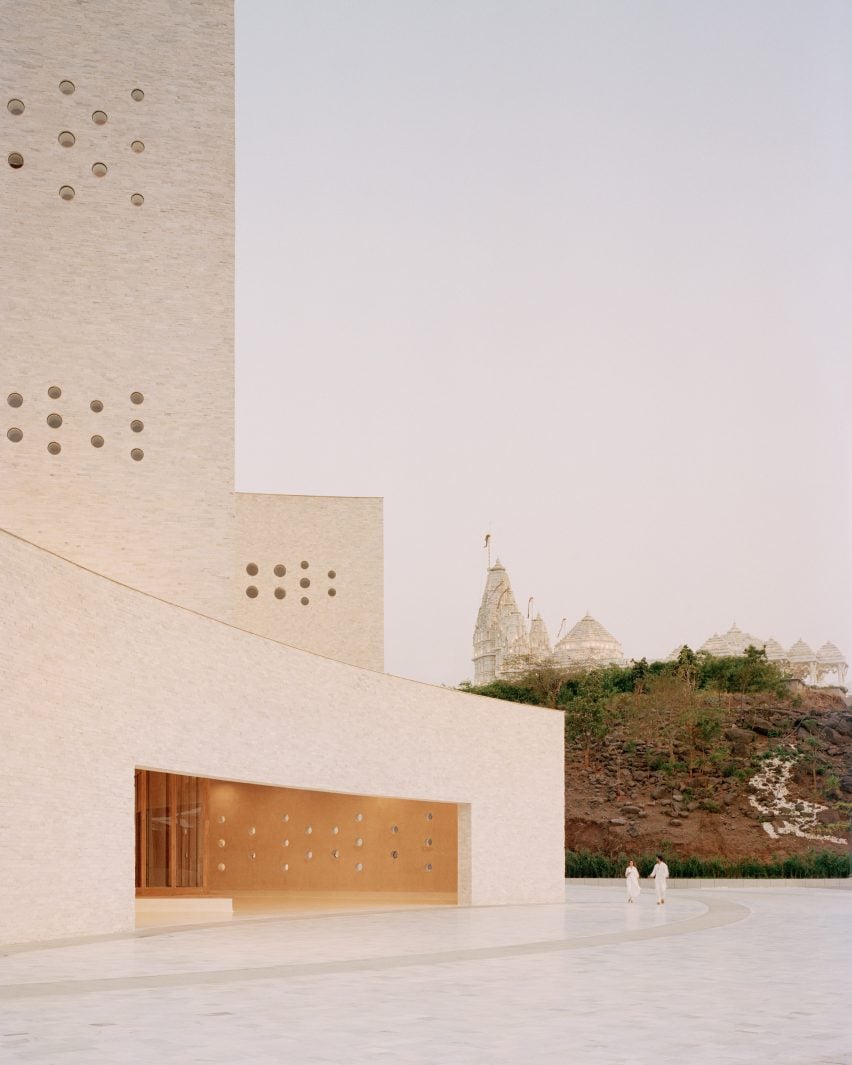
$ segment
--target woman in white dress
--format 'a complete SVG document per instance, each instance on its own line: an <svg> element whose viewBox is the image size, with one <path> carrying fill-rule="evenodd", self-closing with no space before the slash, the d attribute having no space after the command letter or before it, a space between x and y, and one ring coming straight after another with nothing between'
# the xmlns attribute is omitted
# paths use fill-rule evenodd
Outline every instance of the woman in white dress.
<svg viewBox="0 0 852 1065"><path fill-rule="evenodd" d="M639 897L641 890L639 880L639 870L631 859L625 871L627 898L628 903L633 903Z"/></svg>

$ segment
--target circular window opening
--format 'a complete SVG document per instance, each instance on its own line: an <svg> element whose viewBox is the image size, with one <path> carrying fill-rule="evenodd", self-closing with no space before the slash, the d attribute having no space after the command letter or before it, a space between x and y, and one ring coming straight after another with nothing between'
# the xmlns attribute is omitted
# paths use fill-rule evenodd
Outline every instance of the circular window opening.
<svg viewBox="0 0 852 1065"><path fill-rule="evenodd" d="M433 843L433 842L432 838L426 838L424 841L424 845L427 847L432 847Z"/></svg>
<svg viewBox="0 0 852 1065"><path fill-rule="evenodd" d="M132 151L137 154L141 154L145 149L145 144L140 140L133 140L130 146Z"/></svg>
<svg viewBox="0 0 852 1065"><path fill-rule="evenodd" d="M313 829L311 825L308 825L305 830L305 834L309 835L312 834Z"/></svg>
<svg viewBox="0 0 852 1065"><path fill-rule="evenodd" d="M394 825L391 826L391 832L395 834L399 832L399 830L398 826L394 824Z"/></svg>
<svg viewBox="0 0 852 1065"><path fill-rule="evenodd" d="M282 847L289 847L290 843L289 839L286 839L282 840Z"/></svg>
<svg viewBox="0 0 852 1065"><path fill-rule="evenodd" d="M285 813L284 815L283 813L282 818L281 817L282 822L289 822L289 815Z"/></svg>
<svg viewBox="0 0 852 1065"><path fill-rule="evenodd" d="M93 447L98 448L103 447L104 443L104 438L99 435L93 435L91 438L91 443Z"/></svg>
<svg viewBox="0 0 852 1065"><path fill-rule="evenodd" d="M61 146L68 148L73 146L76 142L74 134L69 131L62 131L58 136L58 141Z"/></svg>
<svg viewBox="0 0 852 1065"><path fill-rule="evenodd" d="M101 162L96 162L92 167L92 172L95 177L101 178L107 174L108 170L107 165Z"/></svg>
<svg viewBox="0 0 852 1065"><path fill-rule="evenodd" d="M278 577L282 577L286 575L286 568L283 564L278 564L273 568L274 575Z"/></svg>
<svg viewBox="0 0 852 1065"><path fill-rule="evenodd" d="M47 446L48 452L52 455L58 455L61 451L61 446L58 442L52 441Z"/></svg>
<svg viewBox="0 0 852 1065"><path fill-rule="evenodd" d="M363 870L363 864L361 863L356 863L355 868L356 872L362 872Z"/></svg>
<svg viewBox="0 0 852 1065"><path fill-rule="evenodd" d="M431 872L433 867L432 868L432 864L426 864L424 867L424 871L429 872Z"/></svg>
<svg viewBox="0 0 852 1065"><path fill-rule="evenodd" d="M335 859L339 859L340 855L340 853L339 849L333 849L331 852L331 856Z"/></svg>
<svg viewBox="0 0 852 1065"><path fill-rule="evenodd" d="M218 847L223 849L226 845L226 840L220 838L217 842Z"/></svg>
<svg viewBox="0 0 852 1065"><path fill-rule="evenodd" d="M75 190L69 186L62 186L59 191L60 198L66 201L72 201L75 195Z"/></svg>
<svg viewBox="0 0 852 1065"><path fill-rule="evenodd" d="M252 585L246 588L246 596L252 599L256 598L259 595L257 587Z"/></svg>
<svg viewBox="0 0 852 1065"><path fill-rule="evenodd" d="M135 391L131 393L130 398L131 402L135 405L140 405L144 402L144 397L142 393Z"/></svg>
<svg viewBox="0 0 852 1065"><path fill-rule="evenodd" d="M140 420L133 420L130 424L131 430L135 433L139 433L143 431L144 427L144 423Z"/></svg>
<svg viewBox="0 0 852 1065"><path fill-rule="evenodd" d="M395 850L391 852L390 851L390 855L393 860L394 860L398 859L399 855L399 851Z"/></svg>
<svg viewBox="0 0 852 1065"><path fill-rule="evenodd" d="M144 450L137 448L133 448L130 453L132 459L137 462L141 461L144 457Z"/></svg>
<svg viewBox="0 0 852 1065"><path fill-rule="evenodd" d="M16 443L20 442L23 438L23 434L20 428L12 427L7 432L7 437L11 442Z"/></svg>
<svg viewBox="0 0 852 1065"><path fill-rule="evenodd" d="M21 395L13 392L7 396L7 402L10 407L15 408L22 407L23 399Z"/></svg>
<svg viewBox="0 0 852 1065"><path fill-rule="evenodd" d="M103 409L103 405L102 401L96 399L91 401L90 406L91 410L96 413L100 413Z"/></svg>
<svg viewBox="0 0 852 1065"><path fill-rule="evenodd" d="M259 570L258 566L254 563L250 563L246 565L246 573L251 576L254 576L258 574Z"/></svg>
<svg viewBox="0 0 852 1065"><path fill-rule="evenodd" d="M281 867L283 872L287 872L289 869L289 864L285 863L283 863Z"/></svg>
<svg viewBox="0 0 852 1065"><path fill-rule="evenodd" d="M301 561L300 566L303 569L308 569L309 565L308 561Z"/></svg>
<svg viewBox="0 0 852 1065"><path fill-rule="evenodd" d="M11 152L8 157L8 164L13 169L18 169L22 168L24 163L23 156L17 152Z"/></svg>
<svg viewBox="0 0 852 1065"><path fill-rule="evenodd" d="M106 124L108 120L107 114L104 111L98 110L92 114L92 119L95 124L100 126Z"/></svg>
<svg viewBox="0 0 852 1065"><path fill-rule="evenodd" d="M23 113L25 109L24 103L20 99L14 98L7 101L7 110L13 115L19 115Z"/></svg>
<svg viewBox="0 0 852 1065"><path fill-rule="evenodd" d="M75 84L69 80L62 80L59 84L59 91L65 95L72 95L75 91Z"/></svg>
<svg viewBox="0 0 852 1065"><path fill-rule="evenodd" d="M131 92L131 96L133 100L137 102L141 102L144 98L144 91L139 88L134 88Z"/></svg>
<svg viewBox="0 0 852 1065"><path fill-rule="evenodd" d="M355 821L359 823L363 821L364 818L362 813L357 813L355 816Z"/></svg>
<svg viewBox="0 0 852 1065"><path fill-rule="evenodd" d="M276 587L274 590L274 595L276 599L280 600L285 598L286 592L284 588L280 587Z"/></svg>
<svg viewBox="0 0 852 1065"><path fill-rule="evenodd" d="M48 389L48 396L53 399L57 399L61 397L62 391L59 386L50 386Z"/></svg>
<svg viewBox="0 0 852 1065"><path fill-rule="evenodd" d="M425 815L425 819L428 821L432 821L433 819L433 813L428 811Z"/></svg>
<svg viewBox="0 0 852 1065"><path fill-rule="evenodd" d="M327 575L329 579L335 579L336 577L336 571L332 570L329 570Z"/></svg>
<svg viewBox="0 0 852 1065"><path fill-rule="evenodd" d="M223 825L226 821L226 817L223 815L219 815L217 818L217 822Z"/></svg>
<svg viewBox="0 0 852 1065"><path fill-rule="evenodd" d="M52 413L47 416L46 423L52 428L57 428L61 427L63 420L61 416L57 413Z"/></svg>
<svg viewBox="0 0 852 1065"><path fill-rule="evenodd" d="M301 588L306 588L310 587L310 579L304 577L299 581Z"/></svg>
<svg viewBox="0 0 852 1065"><path fill-rule="evenodd" d="M132 205L137 206L141 206L144 202L144 197L138 193L133 193L130 198Z"/></svg>
<svg viewBox="0 0 852 1065"><path fill-rule="evenodd" d="M301 605L305 606L309 604L309 600L308 597L302 597L300 600Z"/></svg>
<svg viewBox="0 0 852 1065"><path fill-rule="evenodd" d="M327 591L328 596L332 597L336 596L336 589L332 587L328 589L328 593Z"/></svg>

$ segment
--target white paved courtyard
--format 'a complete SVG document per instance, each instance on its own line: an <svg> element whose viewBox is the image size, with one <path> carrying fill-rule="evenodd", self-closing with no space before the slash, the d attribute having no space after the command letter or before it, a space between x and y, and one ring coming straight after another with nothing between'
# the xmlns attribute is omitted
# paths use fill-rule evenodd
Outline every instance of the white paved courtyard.
<svg viewBox="0 0 852 1065"><path fill-rule="evenodd" d="M852 892L842 888L671 889L666 907L657 907L647 886L638 905L626 905L620 885L568 885L565 905L462 909L437 908L263 918L5 953L0 959L0 1062L99 1065L192 1063L382 1065L457 1063L472 1065L735 1063L822 1065L852 1062Z"/></svg>

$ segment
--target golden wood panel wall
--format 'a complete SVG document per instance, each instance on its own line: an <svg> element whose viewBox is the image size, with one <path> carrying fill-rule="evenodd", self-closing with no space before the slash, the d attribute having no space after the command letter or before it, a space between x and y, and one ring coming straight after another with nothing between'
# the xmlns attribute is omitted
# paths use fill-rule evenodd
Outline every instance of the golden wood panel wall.
<svg viewBox="0 0 852 1065"><path fill-rule="evenodd" d="M209 781L209 891L217 893L237 890L350 891L455 893L457 889L458 809L455 804L355 796L218 781Z"/></svg>

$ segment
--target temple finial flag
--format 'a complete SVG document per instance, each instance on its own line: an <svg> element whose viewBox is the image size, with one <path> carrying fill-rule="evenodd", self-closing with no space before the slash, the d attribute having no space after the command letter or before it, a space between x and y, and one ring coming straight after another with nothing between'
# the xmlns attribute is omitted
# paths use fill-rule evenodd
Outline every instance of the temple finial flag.
<svg viewBox="0 0 852 1065"><path fill-rule="evenodd" d="M491 535L488 531L485 535L484 547L487 553L487 563L489 570L491 566L491 556L490 547Z"/></svg>

